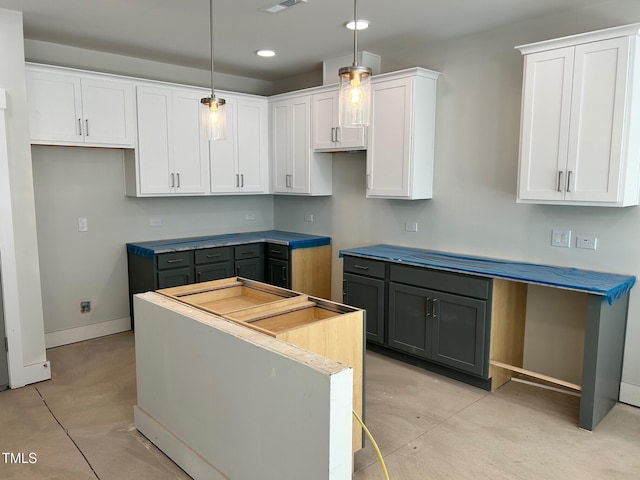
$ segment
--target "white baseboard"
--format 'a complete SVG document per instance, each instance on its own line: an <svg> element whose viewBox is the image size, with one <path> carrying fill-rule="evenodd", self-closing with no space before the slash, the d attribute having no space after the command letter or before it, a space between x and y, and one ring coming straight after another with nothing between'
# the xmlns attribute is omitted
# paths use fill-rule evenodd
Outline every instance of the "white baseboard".
<svg viewBox="0 0 640 480"><path fill-rule="evenodd" d="M99 323L45 334L45 348L51 348L77 342L131 330L131 322L130 317L122 318Z"/></svg>
<svg viewBox="0 0 640 480"><path fill-rule="evenodd" d="M217 469L153 418L138 406L134 406L134 422L137 429L142 434L154 444L189 475L196 480L229 480L229 478L223 474Z"/></svg>
<svg viewBox="0 0 640 480"><path fill-rule="evenodd" d="M621 382L619 400L621 402L640 407L640 386L628 383Z"/></svg>

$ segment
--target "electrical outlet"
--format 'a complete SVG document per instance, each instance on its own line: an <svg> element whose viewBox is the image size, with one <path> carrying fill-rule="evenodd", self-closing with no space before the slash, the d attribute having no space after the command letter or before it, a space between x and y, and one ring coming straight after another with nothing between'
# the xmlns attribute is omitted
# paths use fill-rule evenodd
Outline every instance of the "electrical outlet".
<svg viewBox="0 0 640 480"><path fill-rule="evenodd" d="M597 242L597 238L594 237L578 236L576 238L576 248L596 250Z"/></svg>
<svg viewBox="0 0 640 480"><path fill-rule="evenodd" d="M245 220L248 221L255 221L256 219L256 213L254 212L247 212L245 215Z"/></svg>
<svg viewBox="0 0 640 480"><path fill-rule="evenodd" d="M78 231L81 232L87 232L88 230L88 222L87 218L78 218Z"/></svg>
<svg viewBox="0 0 640 480"><path fill-rule="evenodd" d="M305 213L304 216L304 221L307 222L313 222L314 220L314 215L311 213Z"/></svg>
<svg viewBox="0 0 640 480"><path fill-rule="evenodd" d="M81 313L87 313L91 311L91 302L89 301L81 301L80 304L80 309Z"/></svg>
<svg viewBox="0 0 640 480"><path fill-rule="evenodd" d="M158 227L162 225L162 219L159 217L151 217L149 223L150 226L154 227Z"/></svg>
<svg viewBox="0 0 640 480"><path fill-rule="evenodd" d="M410 232L417 232L418 230L418 226L417 222L405 222L405 231Z"/></svg>

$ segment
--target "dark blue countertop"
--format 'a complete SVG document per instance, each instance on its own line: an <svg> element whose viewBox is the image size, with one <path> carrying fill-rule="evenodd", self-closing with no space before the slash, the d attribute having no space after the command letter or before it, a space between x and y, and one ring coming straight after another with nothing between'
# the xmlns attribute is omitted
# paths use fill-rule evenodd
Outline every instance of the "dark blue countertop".
<svg viewBox="0 0 640 480"><path fill-rule="evenodd" d="M276 230L237 233L163 240L127 243L127 251L132 254L150 258L157 254L187 250L244 244L258 242L267 242L289 246L292 249L306 248L331 245L331 237L310 235Z"/></svg>
<svg viewBox="0 0 640 480"><path fill-rule="evenodd" d="M482 257L477 257L406 247L387 245L374 245L370 246L341 250L338 256L349 255L428 267L450 271L538 284L579 291L606 297L609 304L625 295L632 287L636 280L635 276L606 273L572 268L526 263Z"/></svg>

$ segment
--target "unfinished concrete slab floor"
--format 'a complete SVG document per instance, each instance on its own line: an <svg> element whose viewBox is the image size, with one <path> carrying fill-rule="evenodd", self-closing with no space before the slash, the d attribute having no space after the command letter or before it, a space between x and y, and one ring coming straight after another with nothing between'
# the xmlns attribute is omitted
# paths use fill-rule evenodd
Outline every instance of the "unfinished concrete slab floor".
<svg viewBox="0 0 640 480"><path fill-rule="evenodd" d="M640 409L618 403L593 433L577 428L578 398L513 382L492 394L373 353L367 353L366 422L380 447L392 480L429 479L640 479ZM134 342L133 332L115 335L48 350L47 355L52 364L52 380L0 394L0 479L98 479L102 480L189 479L187 475L134 428L132 407L136 404ZM354 480L384 479L375 454L367 440L365 449L356 454ZM13 453L20 463L11 463L11 457L3 453ZM36 463L30 463L29 453L35 453Z"/></svg>

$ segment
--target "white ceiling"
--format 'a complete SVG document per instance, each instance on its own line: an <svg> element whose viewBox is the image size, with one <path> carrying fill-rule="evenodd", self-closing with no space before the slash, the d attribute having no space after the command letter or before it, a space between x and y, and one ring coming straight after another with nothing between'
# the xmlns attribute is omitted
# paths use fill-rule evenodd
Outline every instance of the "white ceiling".
<svg viewBox="0 0 640 480"><path fill-rule="evenodd" d="M26 38L98 50L210 70L209 0L0 0L0 7L24 12L24 29ZM216 71L272 80L317 69L322 61L351 53L353 48L353 33L342 27L353 15L353 2L349 0L309 0L276 14L263 13L258 10L276 4L281 0L216 0L214 7L214 55ZM602 0L359 0L359 17L371 21L371 27L359 34L359 49L384 55L386 45L412 45L469 34L527 18L602 3ZM269 47L279 52L276 57L268 59L256 57L255 50Z"/></svg>

